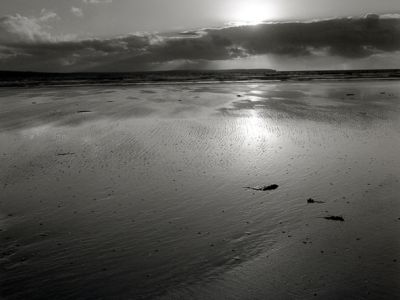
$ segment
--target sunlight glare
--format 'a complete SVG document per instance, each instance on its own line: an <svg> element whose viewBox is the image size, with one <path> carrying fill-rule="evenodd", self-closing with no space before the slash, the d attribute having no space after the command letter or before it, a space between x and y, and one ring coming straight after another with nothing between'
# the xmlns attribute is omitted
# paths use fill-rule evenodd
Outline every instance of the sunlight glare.
<svg viewBox="0 0 400 300"><path fill-rule="evenodd" d="M276 12L273 6L269 1L255 0L251 1L241 1L235 5L233 10L232 19L235 23L244 24L258 24L264 21L270 21L276 18Z"/></svg>

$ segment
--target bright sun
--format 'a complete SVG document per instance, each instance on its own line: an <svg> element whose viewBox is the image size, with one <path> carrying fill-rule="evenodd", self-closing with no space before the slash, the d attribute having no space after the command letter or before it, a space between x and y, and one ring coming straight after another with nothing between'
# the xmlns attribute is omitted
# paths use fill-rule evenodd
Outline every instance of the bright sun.
<svg viewBox="0 0 400 300"><path fill-rule="evenodd" d="M276 16L276 12L273 6L267 1L257 0L252 1L241 1L241 3L237 5L233 8L233 21L238 23L247 24L257 24L266 21L274 19Z"/></svg>

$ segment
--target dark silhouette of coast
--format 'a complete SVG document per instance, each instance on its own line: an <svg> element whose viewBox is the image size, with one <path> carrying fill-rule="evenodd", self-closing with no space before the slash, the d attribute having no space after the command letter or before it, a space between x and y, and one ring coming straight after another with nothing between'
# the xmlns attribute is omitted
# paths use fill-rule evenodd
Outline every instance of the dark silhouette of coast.
<svg viewBox="0 0 400 300"><path fill-rule="evenodd" d="M0 87L19 87L42 86L56 86L60 85L64 86L79 85L123 85L147 83L168 83L225 82L256 81L302 81L325 80L365 80L372 79L376 80L383 79L388 80L395 79L400 79L400 69L366 70L331 70L309 71L277 71L269 69L237 69L233 70L182 70L164 71L121 73L49 73L32 72L0 71Z"/></svg>

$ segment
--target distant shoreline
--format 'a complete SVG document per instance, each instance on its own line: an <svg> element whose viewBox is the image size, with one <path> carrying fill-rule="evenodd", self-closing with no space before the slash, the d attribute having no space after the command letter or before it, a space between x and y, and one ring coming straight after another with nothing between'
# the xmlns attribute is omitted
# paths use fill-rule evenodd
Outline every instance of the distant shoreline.
<svg viewBox="0 0 400 300"><path fill-rule="evenodd" d="M310 71L279 71L258 69L256 70L229 70L203 71L197 70L144 72L122 73L47 73L4 71L0 71L0 87L40 87L63 86L96 86L100 85L113 86L148 85L181 84L190 84L252 82L258 83L265 82L282 82L291 81L295 82L314 81L373 80L400 80L400 69L384 70L356 70Z"/></svg>

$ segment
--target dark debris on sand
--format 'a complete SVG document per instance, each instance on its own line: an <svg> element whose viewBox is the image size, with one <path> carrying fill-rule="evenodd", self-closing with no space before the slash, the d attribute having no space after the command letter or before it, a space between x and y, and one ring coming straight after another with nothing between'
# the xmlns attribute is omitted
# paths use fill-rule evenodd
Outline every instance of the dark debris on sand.
<svg viewBox="0 0 400 300"><path fill-rule="evenodd" d="M75 153L71 152L66 152L64 153L57 153L57 156L62 156L75 155Z"/></svg>
<svg viewBox="0 0 400 300"><path fill-rule="evenodd" d="M263 191L276 190L279 186L276 184L271 184L273 185L265 186L248 187L244 187L245 189L249 189L259 191Z"/></svg>
<svg viewBox="0 0 400 300"><path fill-rule="evenodd" d="M321 204L326 202L323 201L319 201L312 199L314 198L309 198L307 201L308 204Z"/></svg>
<svg viewBox="0 0 400 300"><path fill-rule="evenodd" d="M328 216L323 218L327 220L338 221L343 221L341 222L345 221L343 217L341 216Z"/></svg>

